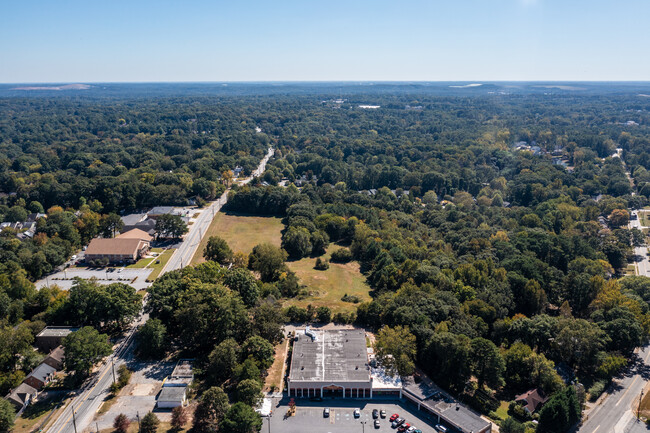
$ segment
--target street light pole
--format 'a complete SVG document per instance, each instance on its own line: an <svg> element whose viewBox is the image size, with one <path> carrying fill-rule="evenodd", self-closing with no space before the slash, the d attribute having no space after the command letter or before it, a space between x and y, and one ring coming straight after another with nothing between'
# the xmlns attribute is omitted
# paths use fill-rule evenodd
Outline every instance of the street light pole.
<svg viewBox="0 0 650 433"><path fill-rule="evenodd" d="M73 424L75 433L77 433L76 422L76 418L74 408L74 406L71 406L72 410L73 420Z"/></svg>

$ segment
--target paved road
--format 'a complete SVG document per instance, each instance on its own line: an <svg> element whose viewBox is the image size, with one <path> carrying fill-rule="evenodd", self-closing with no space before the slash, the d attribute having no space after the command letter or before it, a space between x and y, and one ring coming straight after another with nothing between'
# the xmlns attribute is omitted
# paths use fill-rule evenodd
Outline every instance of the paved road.
<svg viewBox="0 0 650 433"><path fill-rule="evenodd" d="M635 247L634 250L635 255L639 261L635 263L637 275L646 276L650 277L650 258L647 253L648 251L648 247L649 246L645 245L640 247ZM646 227L641 224L641 218L638 211L632 210L630 215L636 215L636 219L631 219L629 223L629 229L636 228L642 230L650 227Z"/></svg>
<svg viewBox="0 0 650 433"><path fill-rule="evenodd" d="M146 322L147 316L143 315L131 325L129 332L119 343L113 355L105 360L98 370L70 403L58 416L48 429L46 433L75 433L75 421L76 423L76 431L80 433L89 426L101 404L109 394L109 388L113 381L113 364L116 374L119 366L126 362L135 332L139 326Z"/></svg>
<svg viewBox="0 0 650 433"><path fill-rule="evenodd" d="M187 266L191 261L203 237L206 233L214 217L227 202L228 190L220 197L209 205L201 214L190 228L188 233L179 247L170 259L161 274ZM255 177L257 177L263 173L267 163L274 153L274 148L269 148L267 153L251 176L238 182L240 184L247 184Z"/></svg>
<svg viewBox="0 0 650 433"><path fill-rule="evenodd" d="M596 407L589 412L587 419L579 429L577 433L628 433L632 431L647 431L645 425L636 421L635 413L640 394L650 377L650 345L645 345L637 354L629 372L614 382L613 391Z"/></svg>

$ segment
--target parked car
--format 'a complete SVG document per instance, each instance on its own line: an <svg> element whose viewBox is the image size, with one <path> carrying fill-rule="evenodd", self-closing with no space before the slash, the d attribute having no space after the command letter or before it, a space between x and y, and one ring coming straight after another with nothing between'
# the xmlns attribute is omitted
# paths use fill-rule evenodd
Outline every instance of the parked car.
<svg viewBox="0 0 650 433"><path fill-rule="evenodd" d="M378 419L375 419L374 422L374 426L376 429L380 428L380 423Z"/></svg>
<svg viewBox="0 0 650 433"><path fill-rule="evenodd" d="M399 427L402 423L403 424L405 420L401 418L397 418L392 422L391 426L394 428L395 428Z"/></svg>
<svg viewBox="0 0 650 433"><path fill-rule="evenodd" d="M447 432L447 428L446 427L439 424L435 426L435 428L438 432L442 433L446 433Z"/></svg>
<svg viewBox="0 0 650 433"><path fill-rule="evenodd" d="M382 409L380 412L380 417L382 418L386 418L387 415L385 410Z"/></svg>
<svg viewBox="0 0 650 433"><path fill-rule="evenodd" d="M353 413L355 418L359 418L360 416L360 409L356 408Z"/></svg>
<svg viewBox="0 0 650 433"><path fill-rule="evenodd" d="M415 433L421 433L423 432L419 429L416 429L412 432Z"/></svg>
<svg viewBox="0 0 650 433"><path fill-rule="evenodd" d="M404 432L405 432L412 426L408 423L403 423L402 425L398 427L398 431L403 433Z"/></svg>
<svg viewBox="0 0 650 433"><path fill-rule="evenodd" d="M397 414L393 414L389 419L390 422L392 422L399 418L399 415Z"/></svg>
<svg viewBox="0 0 650 433"><path fill-rule="evenodd" d="M323 416L326 418L330 416L330 409L331 408L327 407L325 409L324 407Z"/></svg>
<svg viewBox="0 0 650 433"><path fill-rule="evenodd" d="M408 433L414 433L414 432L416 429L416 427L412 426L410 427L405 431Z"/></svg>
<svg viewBox="0 0 650 433"><path fill-rule="evenodd" d="M377 409L373 409L372 414L373 419L377 419L379 416L379 411Z"/></svg>

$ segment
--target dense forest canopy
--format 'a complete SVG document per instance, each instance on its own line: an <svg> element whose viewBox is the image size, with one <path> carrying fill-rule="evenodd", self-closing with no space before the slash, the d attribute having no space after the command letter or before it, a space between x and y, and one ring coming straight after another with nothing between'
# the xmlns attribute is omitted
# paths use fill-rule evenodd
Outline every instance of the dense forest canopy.
<svg viewBox="0 0 650 433"><path fill-rule="evenodd" d="M235 257L222 240L213 239L207 265L162 277L151 288L152 335L166 331L182 351L197 351L208 365L217 364L220 354L233 352L233 361L224 374L208 373L207 384L227 389L259 377L269 359L248 360L240 349L262 340L276 343L281 320L329 320L329 314L292 307L279 312L280 300L300 295L299 282L283 261L323 255L330 242L342 248L331 261L358 261L372 291L373 301L359 304L356 314L335 318L394 335L405 333L415 341L414 361L444 387L475 397L473 390L510 397L533 386L574 402L557 371L576 375L594 396L625 364L634 349L646 341L650 330L650 280L645 276L624 276L635 247L646 243L646 234L628 227L629 211L647 206L650 193L650 91L641 85L580 84L584 90L564 90L551 86L491 84L463 91L440 85L320 85L234 85L228 90L193 85L184 97L178 89L109 85L56 97L1 88L0 113L0 215L3 221L24 221L29 213L44 213L32 238L18 239L16 230L5 228L0 237L0 312L7 333L19 323L76 321L89 325L90 318L73 316L81 292L102 290L79 283L69 296L56 290L35 291L31 282L57 267L94 236L110 232L117 214L161 204L176 205L211 200L225 190L235 166L250 174L270 145L277 149L264 174L250 185L232 188L229 210L284 217L282 248L259 244L247 258ZM233 334L210 313L217 310L242 333ZM207 326L195 329L183 325L204 314ZM15 374L19 368L13 360L2 367L5 375ZM101 295L108 300L126 288L114 286ZM202 306L201 311L177 309L181 302ZM28 334L34 325L11 330ZM235 267L226 272L214 262ZM103 304L94 307L104 315Z"/></svg>

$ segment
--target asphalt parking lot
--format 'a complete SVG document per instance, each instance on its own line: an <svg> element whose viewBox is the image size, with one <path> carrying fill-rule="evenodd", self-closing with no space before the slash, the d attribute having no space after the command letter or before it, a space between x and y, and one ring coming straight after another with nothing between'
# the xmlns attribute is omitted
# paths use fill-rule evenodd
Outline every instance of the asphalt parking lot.
<svg viewBox="0 0 650 433"><path fill-rule="evenodd" d="M109 268L96 268L72 267L62 271L51 275L34 283L39 288L55 284L67 291L74 283L73 278L77 277L85 279L96 278L100 284L109 284L117 282L121 282L132 286L137 290L142 290L147 288L151 285L145 280L154 269L128 268L123 268L119 273L118 271L122 267L113 267L114 271L108 271Z"/></svg>
<svg viewBox="0 0 650 433"><path fill-rule="evenodd" d="M322 402L313 402L306 399L296 399L296 416L286 417L289 399L285 398L280 402L274 401L272 416L265 419L261 432L304 433L311 433L396 432L396 429L392 429L388 418L396 412L410 424L418 428L424 433L436 433L434 426L437 420L423 411L418 411L417 407L400 401L375 399L371 400L360 400L326 399ZM373 409L384 409L388 416L384 419L379 418L380 428L374 428L372 414ZM332 411L329 418L323 417L323 410L327 406ZM353 413L354 408L358 408L362 411L360 418L354 418Z"/></svg>

